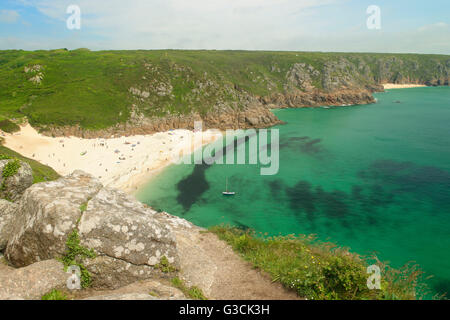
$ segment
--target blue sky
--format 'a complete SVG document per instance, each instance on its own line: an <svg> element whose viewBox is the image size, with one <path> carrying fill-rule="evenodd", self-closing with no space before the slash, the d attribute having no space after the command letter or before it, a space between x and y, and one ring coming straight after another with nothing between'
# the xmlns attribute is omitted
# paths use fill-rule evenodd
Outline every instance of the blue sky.
<svg viewBox="0 0 450 320"><path fill-rule="evenodd" d="M72 49L86 47L94 50L107 49L221 49L374 52L409 52L450 54L450 0L419 1L393 0L203 0L20 0L2 0L0 6L0 49L25 49L30 50L64 48ZM72 4L78 5L81 10L81 30L68 30L66 26L66 8ZM366 25L367 15L366 10L369 5L377 5L381 11L381 30L369 30Z"/></svg>

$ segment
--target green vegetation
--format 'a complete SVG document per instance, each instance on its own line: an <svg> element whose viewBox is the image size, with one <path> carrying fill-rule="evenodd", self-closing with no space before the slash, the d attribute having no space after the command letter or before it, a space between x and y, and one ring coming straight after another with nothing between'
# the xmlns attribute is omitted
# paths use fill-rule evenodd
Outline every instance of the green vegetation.
<svg viewBox="0 0 450 320"><path fill-rule="evenodd" d="M54 289L53 290L46 294L42 296L41 300L67 300L67 296L62 292L58 290Z"/></svg>
<svg viewBox="0 0 450 320"><path fill-rule="evenodd" d="M160 261L155 267L162 271L164 273L169 273L176 272L177 270L177 268L171 265L168 260L167 257L163 256L160 260Z"/></svg>
<svg viewBox="0 0 450 320"><path fill-rule="evenodd" d="M95 254L93 250L84 247L80 245L80 241L77 229L74 229L67 239L66 243L67 249L64 255L61 259L66 269L71 266L79 266L81 273L81 285L84 289L90 286L92 281L91 276L89 272L83 264L84 259L91 258L95 258Z"/></svg>
<svg viewBox="0 0 450 320"><path fill-rule="evenodd" d="M204 295L200 288L196 287L197 286L188 287L182 280L177 277L176 277L172 279L172 285L182 291L184 295L188 298L196 300L208 300Z"/></svg>
<svg viewBox="0 0 450 320"><path fill-rule="evenodd" d="M2 176L5 181L8 177L14 176L18 171L21 166L20 161L17 159L16 159L9 161L4 167L2 172Z"/></svg>
<svg viewBox="0 0 450 320"><path fill-rule="evenodd" d="M382 80L397 81L406 79L424 82L445 77L445 69L450 67L450 57L443 55L341 53L302 52L196 51L177 50L131 51L100 51L92 52L86 49L75 50L29 51L16 50L0 51L0 119L22 119L26 116L32 125L44 130L50 126L78 125L86 129L102 129L126 122L130 117L133 103L138 111L147 116L165 116L171 114L187 114L194 111L203 114L218 104L241 105L238 95L242 93L261 96L284 92L288 71L297 63L304 63L322 72L330 63L336 66L332 70L332 76L343 76L351 73L361 86L374 84ZM311 83L320 90L323 85L322 75L318 74L312 76ZM131 87L140 91L132 93ZM338 65L345 59L343 67ZM43 77L38 82L36 76Z"/></svg>
<svg viewBox="0 0 450 320"><path fill-rule="evenodd" d="M28 163L32 169L33 173L33 177L34 183L56 180L60 177L53 169L38 162L34 160L25 157L14 151L10 149L0 145L0 160L9 159L17 159L24 162Z"/></svg>
<svg viewBox="0 0 450 320"><path fill-rule="evenodd" d="M0 121L0 130L1 130L8 133L12 133L20 131L20 127L15 123L7 119Z"/></svg>
<svg viewBox="0 0 450 320"><path fill-rule="evenodd" d="M6 189L6 180L10 177L14 176L18 171L21 165L19 160L15 159L10 161L4 166L2 173L2 183L0 187L0 190L3 191Z"/></svg>
<svg viewBox="0 0 450 320"><path fill-rule="evenodd" d="M364 258L334 244L317 242L313 237L300 236L272 237L266 238L258 236L253 232L240 230L236 228L220 226L209 229L228 243L246 260L250 262L257 268L270 274L273 280L281 282L285 287L295 290L300 297L305 297L309 299L348 299L362 300L373 299L402 300L419 299L424 292L425 286L419 282L423 273L415 266L406 266L398 270L381 263L376 257ZM367 286L367 280L370 275L367 272L367 267L375 263L381 268L381 290L370 290Z"/></svg>
<svg viewBox="0 0 450 320"><path fill-rule="evenodd" d="M83 213L87 210L88 202L86 202L80 205L80 209L81 213Z"/></svg>
<svg viewBox="0 0 450 320"><path fill-rule="evenodd" d="M149 294L150 295L154 297L159 297L159 296L156 292L152 291L150 291Z"/></svg>

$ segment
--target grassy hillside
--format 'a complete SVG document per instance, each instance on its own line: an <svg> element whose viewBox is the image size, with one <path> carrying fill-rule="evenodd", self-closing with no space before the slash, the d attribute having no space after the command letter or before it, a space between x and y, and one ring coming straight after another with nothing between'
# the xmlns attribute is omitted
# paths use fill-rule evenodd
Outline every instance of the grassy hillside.
<svg viewBox="0 0 450 320"><path fill-rule="evenodd" d="M0 145L0 159L7 159L5 158L18 159L28 163L33 171L33 175L34 183L37 183L46 181L57 180L60 176L53 169L34 160L27 158L16 152L10 149Z"/></svg>
<svg viewBox="0 0 450 320"><path fill-rule="evenodd" d="M70 51L62 49L50 51L0 51L0 120L27 117L32 125L41 127L52 126L79 125L86 129L103 129L129 120L133 110L147 117L189 114L193 112L204 114L218 106L244 107L242 95L263 96L295 90L307 90L306 84L320 90L334 90L343 87L368 87L380 82L416 82L434 84L448 83L450 64L450 56L432 55L282 52L212 51L104 51L92 52L86 49Z"/></svg>

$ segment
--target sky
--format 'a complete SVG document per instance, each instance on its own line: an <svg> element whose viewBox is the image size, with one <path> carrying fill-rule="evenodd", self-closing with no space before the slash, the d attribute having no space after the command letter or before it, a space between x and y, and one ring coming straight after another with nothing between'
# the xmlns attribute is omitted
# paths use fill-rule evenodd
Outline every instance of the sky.
<svg viewBox="0 0 450 320"><path fill-rule="evenodd" d="M299 0L0 0L0 49L20 49L29 50L65 48L69 49L86 48L93 50L123 49L209 49L299 51L368 52L392 52L450 54L450 1L446 0ZM74 12L66 13L69 5L76 5L80 10L80 28L68 29L67 22ZM367 13L368 6L378 6L380 15L374 16L374 11Z"/></svg>

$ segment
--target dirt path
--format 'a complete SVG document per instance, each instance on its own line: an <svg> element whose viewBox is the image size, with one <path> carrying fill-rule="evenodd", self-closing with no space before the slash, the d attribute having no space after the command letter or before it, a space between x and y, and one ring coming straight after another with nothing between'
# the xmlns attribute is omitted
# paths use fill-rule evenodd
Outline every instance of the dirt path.
<svg viewBox="0 0 450 320"><path fill-rule="evenodd" d="M293 300L300 299L295 292L286 290L281 284L272 282L269 276L264 274L253 268L251 264L246 262L235 253L228 244L220 240L213 234L191 225L190 228L176 228L177 244L180 256L181 264L181 277L185 280L187 284L197 286L202 289L204 293L209 299L246 300Z"/></svg>

